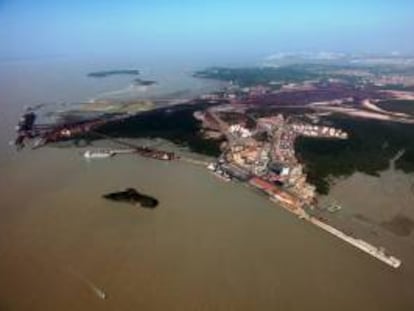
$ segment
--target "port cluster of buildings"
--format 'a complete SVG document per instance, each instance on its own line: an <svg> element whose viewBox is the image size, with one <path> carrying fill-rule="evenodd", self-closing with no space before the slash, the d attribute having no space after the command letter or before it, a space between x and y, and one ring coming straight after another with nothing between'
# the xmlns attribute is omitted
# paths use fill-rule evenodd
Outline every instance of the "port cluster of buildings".
<svg viewBox="0 0 414 311"><path fill-rule="evenodd" d="M313 209L316 199L315 187L307 182L307 177L304 168L295 155L295 139L300 136L323 139L348 139L348 133L336 128L297 121L280 115L257 119L256 128L248 129L242 124L234 124L227 126L222 125L226 122L221 119L221 124L214 127L218 129L227 129L223 135L228 138L228 144L224 151L217 161L208 165L208 169L220 178L227 181L236 180L244 182L266 194L271 200L297 216L333 235L394 268L398 268L401 264L401 260L385 253L383 249L374 246L362 240L346 234L323 221L317 217L313 216L310 210ZM219 118L215 112L209 110L210 124L213 118ZM202 120L203 116L198 113L198 118Z"/></svg>
<svg viewBox="0 0 414 311"><path fill-rule="evenodd" d="M305 209L314 205L316 196L315 187L307 182L307 177L304 167L298 160L295 154L295 140L300 136L335 139L348 139L348 133L332 127L310 124L286 118L281 114L274 116L258 118L255 127L250 129L239 123L223 126L226 121L221 118L223 111L218 114L213 107L208 113L209 118L220 118L220 126L214 127L224 129L224 134L228 139L228 144L217 162L209 167L223 178L228 180L232 178L249 183L270 195L272 199L285 203L296 210Z"/></svg>

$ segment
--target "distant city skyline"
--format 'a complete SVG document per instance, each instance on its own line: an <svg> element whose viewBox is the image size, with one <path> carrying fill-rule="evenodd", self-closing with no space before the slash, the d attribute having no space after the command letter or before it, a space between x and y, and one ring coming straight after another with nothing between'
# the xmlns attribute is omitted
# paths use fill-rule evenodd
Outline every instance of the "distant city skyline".
<svg viewBox="0 0 414 311"><path fill-rule="evenodd" d="M412 39L414 2L404 0L388 1L384 0L350 1L339 4L333 1L306 1L302 0L286 1L197 1L193 0L175 1L158 0L148 1L56 1L0 0L0 58L46 57L50 55L75 56L111 56L132 54L144 57L187 57L204 58L235 57L239 58L264 57L279 52L327 51L342 52L389 53L396 51L403 53L414 53L414 43Z"/></svg>

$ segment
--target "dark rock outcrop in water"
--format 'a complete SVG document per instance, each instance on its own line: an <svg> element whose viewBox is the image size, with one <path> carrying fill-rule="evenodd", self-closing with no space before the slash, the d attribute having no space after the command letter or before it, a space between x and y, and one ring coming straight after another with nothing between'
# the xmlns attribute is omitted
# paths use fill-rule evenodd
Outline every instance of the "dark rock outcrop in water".
<svg viewBox="0 0 414 311"><path fill-rule="evenodd" d="M158 200L149 196L140 193L134 189L132 188L127 188L126 190L118 192L115 192L103 195L103 198L114 201L130 203L131 204L135 204L139 203L142 207L147 208L155 208L158 204Z"/></svg>

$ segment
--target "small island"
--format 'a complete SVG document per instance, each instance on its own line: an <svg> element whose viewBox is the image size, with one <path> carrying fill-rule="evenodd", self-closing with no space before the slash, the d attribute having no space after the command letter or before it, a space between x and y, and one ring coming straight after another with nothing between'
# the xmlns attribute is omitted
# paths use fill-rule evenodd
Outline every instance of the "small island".
<svg viewBox="0 0 414 311"><path fill-rule="evenodd" d="M111 70L101 71L91 72L87 74L88 77L99 78L103 78L115 75L138 75L140 74L139 70L133 69L118 69L116 70Z"/></svg>
<svg viewBox="0 0 414 311"><path fill-rule="evenodd" d="M134 78L134 84L141 86L149 86L153 85L158 83L157 82L152 80L145 80L140 78L136 78L135 80Z"/></svg>
<svg viewBox="0 0 414 311"><path fill-rule="evenodd" d="M128 188L123 191L115 192L103 195L103 198L114 201L129 203L134 205L140 203L141 207L148 208L155 208L158 204L158 200L152 197L139 193L136 189L132 188Z"/></svg>

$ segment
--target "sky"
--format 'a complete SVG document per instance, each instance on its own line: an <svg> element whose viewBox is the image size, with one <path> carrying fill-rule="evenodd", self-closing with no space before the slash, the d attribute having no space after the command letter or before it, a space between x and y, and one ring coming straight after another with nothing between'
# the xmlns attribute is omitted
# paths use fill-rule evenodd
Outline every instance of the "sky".
<svg viewBox="0 0 414 311"><path fill-rule="evenodd" d="M379 53L397 51L408 53L414 52L414 0L349 0L345 1L321 0L292 0L286 1L246 0L123 0L71 0L0 0L0 58L46 57L56 55L85 55L92 57L103 55L125 55L129 53L167 57L175 55L190 57L197 55L211 55L227 57L239 55L264 56L278 52L323 51Z"/></svg>

